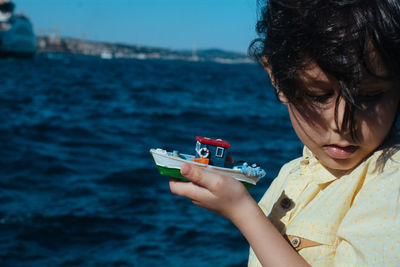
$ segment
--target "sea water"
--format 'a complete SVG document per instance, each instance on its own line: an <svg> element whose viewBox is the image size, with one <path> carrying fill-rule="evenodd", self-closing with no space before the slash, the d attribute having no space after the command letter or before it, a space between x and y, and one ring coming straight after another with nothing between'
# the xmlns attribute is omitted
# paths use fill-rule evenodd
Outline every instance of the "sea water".
<svg viewBox="0 0 400 267"><path fill-rule="evenodd" d="M29 60L5 59L0 61L0 202L0 266L246 266L249 247L239 231L227 220L211 212L195 206L189 200L170 194L167 177L159 175L149 153L150 148L164 148L193 154L197 135L227 140L231 145L230 153L235 159L260 163L268 175L249 191L255 199L259 200L285 162L300 155L302 147L291 128L285 106L278 102L264 70L256 64L221 64L217 63L163 60L140 60L122 59L102 60L98 58L63 54L44 54Z"/></svg>

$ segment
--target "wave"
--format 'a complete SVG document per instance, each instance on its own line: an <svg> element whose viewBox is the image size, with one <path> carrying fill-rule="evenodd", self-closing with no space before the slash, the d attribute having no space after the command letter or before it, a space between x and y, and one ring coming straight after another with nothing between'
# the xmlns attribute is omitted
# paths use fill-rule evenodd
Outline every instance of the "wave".
<svg viewBox="0 0 400 267"><path fill-rule="evenodd" d="M103 61L88 57L62 57L55 60L39 57L29 61L7 60L1 61L0 74L3 78L0 96L0 109L3 123L0 127L0 189L1 195L0 226L3 231L1 257L5 266L137 266L185 266L190 256L190 266L235 266L246 261L248 249L247 244L227 221L192 205L190 201L172 195L169 189L168 178L159 174L149 153L151 147L161 147L190 153L194 151L195 135L226 139L232 146L230 151L235 158L257 162L267 166L270 177L277 173L282 162L297 153L297 139L291 128L284 106L278 103L263 70L254 65L225 65L204 62L115 60ZM269 185L270 179L265 179L250 192L258 199Z"/></svg>

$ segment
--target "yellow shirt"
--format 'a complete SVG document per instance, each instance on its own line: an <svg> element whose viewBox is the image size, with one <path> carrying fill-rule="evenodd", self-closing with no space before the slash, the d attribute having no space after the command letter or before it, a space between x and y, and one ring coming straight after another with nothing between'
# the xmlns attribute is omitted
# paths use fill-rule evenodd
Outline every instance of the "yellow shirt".
<svg viewBox="0 0 400 267"><path fill-rule="evenodd" d="M362 163L350 173L338 178L328 172L305 146L302 157L294 160L284 165L279 174L259 203L262 210L281 233L292 238L291 243L293 247L297 247L299 253L311 266L400 266L400 151L395 154L386 163L382 172L375 170L376 162L382 151L377 151ZM251 249L250 250L248 266L252 267L261 265ZM301 243L305 244L311 241L314 245L302 248Z"/></svg>

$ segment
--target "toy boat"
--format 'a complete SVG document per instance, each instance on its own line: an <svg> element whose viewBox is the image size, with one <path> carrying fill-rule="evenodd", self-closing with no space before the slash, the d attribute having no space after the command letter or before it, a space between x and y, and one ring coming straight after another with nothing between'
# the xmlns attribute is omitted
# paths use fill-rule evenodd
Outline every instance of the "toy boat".
<svg viewBox="0 0 400 267"><path fill-rule="evenodd" d="M233 162L233 159L227 154L227 150L230 148L230 144L226 141L219 139L215 139L197 136L196 139L197 141L195 150L196 154L192 155L180 153L175 150L171 152L158 148L149 150L161 175L163 175L188 181L187 179L181 175L180 168L186 163L191 163L206 169L208 171L228 175L240 181L248 188L254 186L267 173L257 164L250 164L244 161Z"/></svg>

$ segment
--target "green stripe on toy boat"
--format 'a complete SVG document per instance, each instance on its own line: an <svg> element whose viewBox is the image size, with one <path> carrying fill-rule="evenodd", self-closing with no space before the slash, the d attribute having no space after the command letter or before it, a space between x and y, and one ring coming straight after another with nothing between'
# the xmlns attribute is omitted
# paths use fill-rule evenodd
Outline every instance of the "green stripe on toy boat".
<svg viewBox="0 0 400 267"><path fill-rule="evenodd" d="M253 184L242 181L241 181L243 185L244 185L247 190L254 186Z"/></svg>
<svg viewBox="0 0 400 267"><path fill-rule="evenodd" d="M180 170L181 169L171 168L170 168L162 166L156 165L158 170L159 170L160 174L163 175L175 178L180 179L187 181L189 181L189 180L185 178L185 177L181 175Z"/></svg>
<svg viewBox="0 0 400 267"><path fill-rule="evenodd" d="M186 181L190 181L180 174L180 169L164 167L162 166L156 165L161 175L163 175ZM247 190L254 186L253 184L242 181L241 181Z"/></svg>

